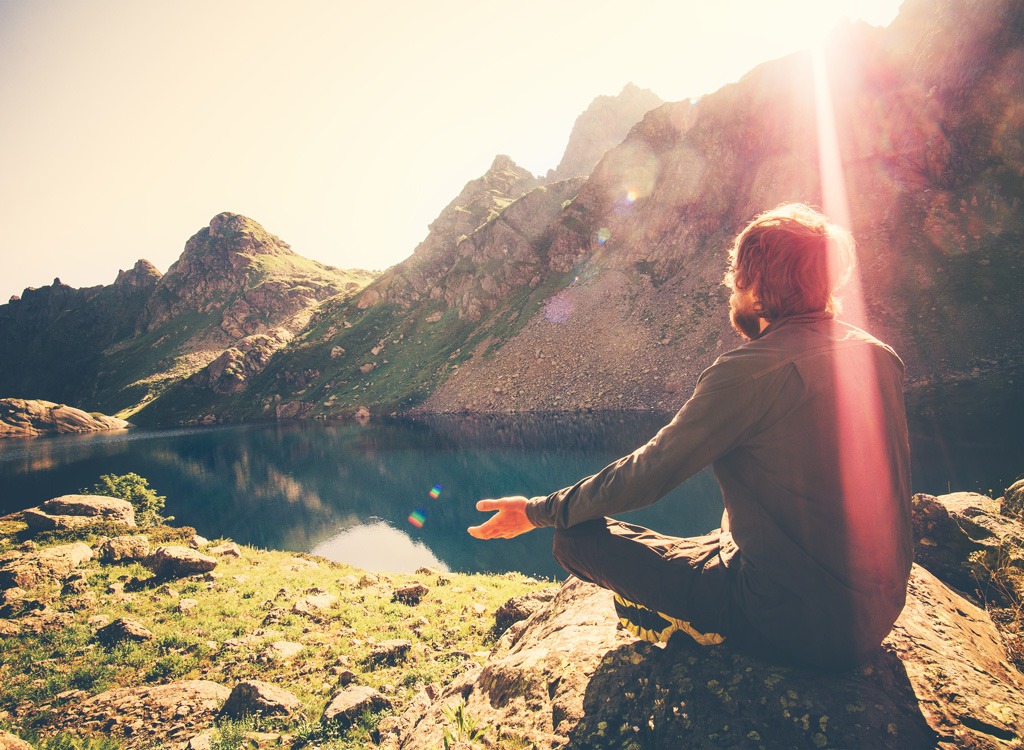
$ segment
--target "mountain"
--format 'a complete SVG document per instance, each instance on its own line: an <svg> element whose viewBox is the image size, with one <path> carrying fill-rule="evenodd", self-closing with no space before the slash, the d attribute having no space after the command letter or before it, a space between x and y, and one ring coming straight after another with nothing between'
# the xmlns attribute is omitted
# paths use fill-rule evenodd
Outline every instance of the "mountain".
<svg viewBox="0 0 1024 750"><path fill-rule="evenodd" d="M343 271L301 257L250 218L222 212L188 241L181 256L163 276L148 261L139 261L132 270L120 272L112 286L75 289L56 280L52 286L26 290L22 296L0 307L0 394L25 398L40 397L127 416L158 397L171 385L195 375L239 347L251 355L245 370L222 368L218 378L230 383L240 375L252 375L277 349L304 328L317 304L330 297L351 295L374 278L365 271Z"/></svg>
<svg viewBox="0 0 1024 750"><path fill-rule="evenodd" d="M1017 300L1024 261L1024 148L1023 8L1018 2L907 1L890 29L851 24L829 39L826 74L853 231L858 240L863 300L848 292L847 309L877 335L895 345L907 364L912 410L925 415L951 410L1000 415L1009 401L1021 413L1018 383L1024 358L1024 314ZM728 246L736 232L758 212L790 200L823 204L813 58L800 53L762 65L694 106L688 102L667 104L647 114L622 143L606 155L553 226L548 258L550 274L572 274L514 339L486 356L479 351L421 406L426 411L635 407L676 408L703 368L738 341L726 322L727 291L721 284Z"/></svg>
<svg viewBox="0 0 1024 750"><path fill-rule="evenodd" d="M1009 423L1024 412L1024 309L1018 302L1024 247L1024 6L1013 0L906 0L890 28L847 23L827 40L822 64L805 52L765 63L701 101L665 103L645 113L584 177L539 179L502 155L443 210L411 257L376 277L348 275L301 258L249 219L224 213L189 241L182 257L162 278L143 266L113 286L76 291L57 283L0 308L0 356L6 364L0 379L0 395L63 401L102 412L129 414L138 424L424 412L507 412L628 408L672 411L682 404L702 369L740 341L727 324L727 292L721 282L731 239L755 214L786 201L808 201L848 220L859 244L860 285L846 293L846 316L895 346L907 365L910 412L925 420L953 414ZM596 116L581 116L572 139L582 142ZM571 164L586 149L570 144L562 165ZM629 86L615 101L641 97ZM606 108L600 97L588 113Z"/></svg>
<svg viewBox="0 0 1024 750"><path fill-rule="evenodd" d="M572 130L564 153L557 167L547 173L547 180L552 182L570 178L588 176L607 151L621 143L631 129L649 111L664 103L658 95L629 82L617 96L598 96L577 119Z"/></svg>

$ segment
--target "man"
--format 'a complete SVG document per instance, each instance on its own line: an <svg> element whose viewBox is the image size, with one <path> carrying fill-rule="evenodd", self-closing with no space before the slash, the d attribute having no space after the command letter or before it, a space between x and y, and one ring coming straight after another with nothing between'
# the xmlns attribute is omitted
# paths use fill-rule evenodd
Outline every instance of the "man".
<svg viewBox="0 0 1024 750"><path fill-rule="evenodd" d="M721 357L701 375L691 398L665 427L644 446L601 471L547 497L513 497L479 501L477 510L498 512L469 533L480 538L511 538L538 526L555 526L553 555L570 574L612 590L619 620L636 635L658 642L680 629L702 644L726 643L765 657L830 669L853 667L877 649L903 607L912 558L908 438L902 393L903 364L892 349L860 330L835 319L839 303L833 296L852 271L855 250L850 235L804 204L789 204L758 216L737 236L730 254L730 322L747 342ZM721 486L725 508L721 529L699 538L675 539L606 516L649 505L710 463Z"/></svg>

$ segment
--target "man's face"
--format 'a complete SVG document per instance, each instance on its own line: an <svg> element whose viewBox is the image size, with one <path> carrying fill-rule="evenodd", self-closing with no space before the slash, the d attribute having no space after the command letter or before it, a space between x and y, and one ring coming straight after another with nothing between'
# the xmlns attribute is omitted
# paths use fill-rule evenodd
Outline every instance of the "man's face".
<svg viewBox="0 0 1024 750"><path fill-rule="evenodd" d="M733 328L746 340L752 340L760 337L762 318L755 312L756 298L751 287L740 291L734 288L733 292L730 298L730 321Z"/></svg>

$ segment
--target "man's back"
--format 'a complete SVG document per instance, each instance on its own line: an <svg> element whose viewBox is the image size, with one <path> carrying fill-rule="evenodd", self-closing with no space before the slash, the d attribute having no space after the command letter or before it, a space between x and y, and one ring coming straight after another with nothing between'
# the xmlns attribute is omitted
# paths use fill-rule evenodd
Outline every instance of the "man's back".
<svg viewBox="0 0 1024 750"><path fill-rule="evenodd" d="M902 609L912 556L910 520L909 451L902 393L903 365L892 350L858 329L836 321L827 313L817 313L780 320L756 340L723 357L707 374L713 380L717 369L731 370L729 378L746 378L754 394L749 424L734 448L714 462L727 510L722 546L727 565L737 571L737 607L749 615L752 627L784 650L819 663L856 657L879 642Z"/></svg>

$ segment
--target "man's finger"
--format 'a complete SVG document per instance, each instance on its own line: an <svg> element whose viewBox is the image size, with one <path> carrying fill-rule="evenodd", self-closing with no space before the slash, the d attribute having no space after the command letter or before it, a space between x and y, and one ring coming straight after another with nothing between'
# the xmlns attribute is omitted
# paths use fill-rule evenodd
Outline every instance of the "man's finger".
<svg viewBox="0 0 1024 750"><path fill-rule="evenodd" d="M489 521L481 525L470 527L467 530L469 534L477 538L484 539L488 539L493 537L492 527Z"/></svg>
<svg viewBox="0 0 1024 750"><path fill-rule="evenodd" d="M487 512L486 511L500 510L503 506L503 501L499 499L484 499L477 502L475 507L479 511Z"/></svg>

